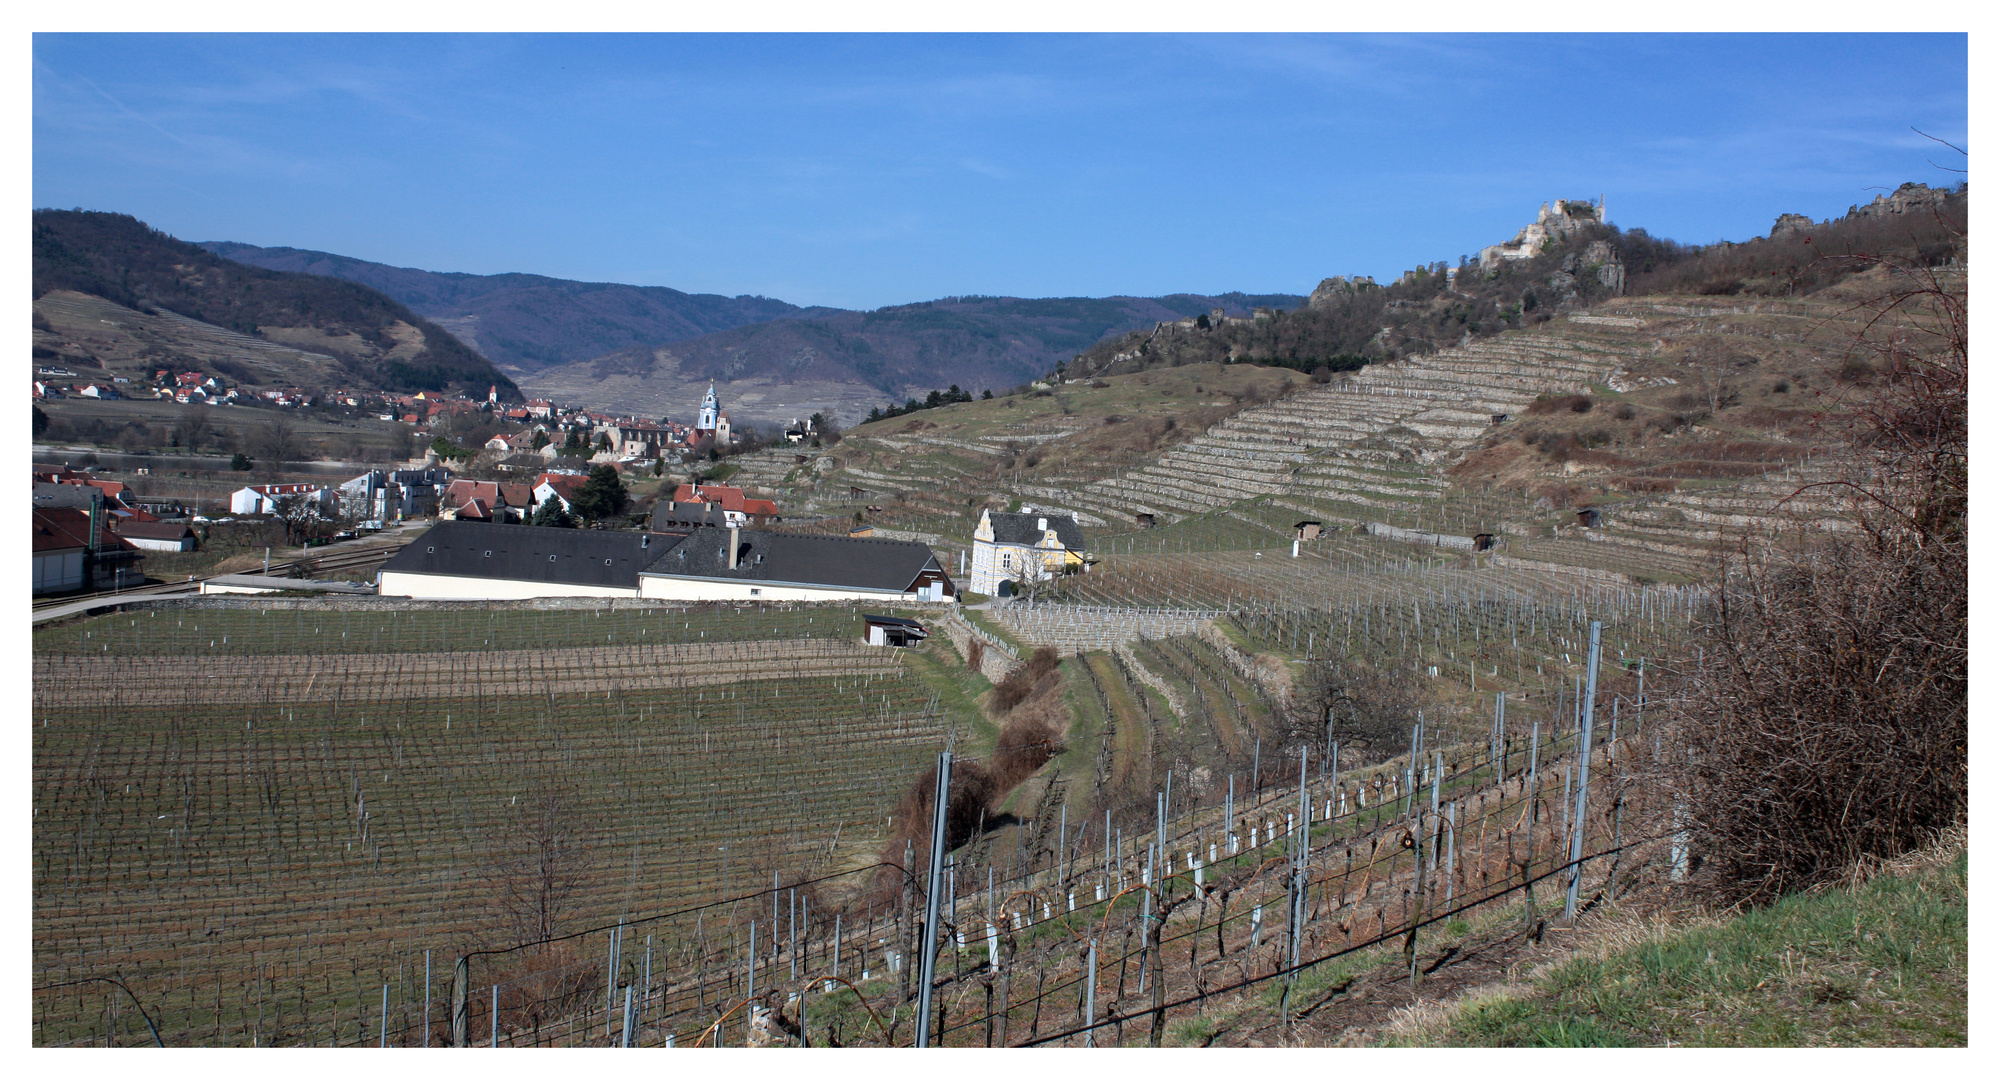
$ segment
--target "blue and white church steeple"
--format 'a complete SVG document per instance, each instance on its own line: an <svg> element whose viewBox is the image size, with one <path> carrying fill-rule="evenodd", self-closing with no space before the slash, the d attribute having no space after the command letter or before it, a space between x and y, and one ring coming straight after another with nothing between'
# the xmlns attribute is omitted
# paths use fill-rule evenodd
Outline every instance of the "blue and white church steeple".
<svg viewBox="0 0 2000 1080"><path fill-rule="evenodd" d="M712 381L702 401L695 426L696 431L715 431L718 425L719 406L714 386Z"/></svg>

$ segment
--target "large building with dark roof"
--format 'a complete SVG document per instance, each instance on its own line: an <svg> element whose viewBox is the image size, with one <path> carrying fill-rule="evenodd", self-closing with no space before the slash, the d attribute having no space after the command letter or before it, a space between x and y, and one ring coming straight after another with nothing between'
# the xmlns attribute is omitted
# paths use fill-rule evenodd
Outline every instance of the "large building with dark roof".
<svg viewBox="0 0 2000 1080"><path fill-rule="evenodd" d="M438 522L386 561L377 576L378 594L433 599L520 599L569 596L636 597L639 571L681 536L661 534L552 528L458 520Z"/></svg>
<svg viewBox="0 0 2000 1080"><path fill-rule="evenodd" d="M639 594L648 598L698 600L817 600L852 599L890 602L954 600L956 588L930 548L921 542L808 534L793 534L750 529L705 528L695 530L639 573Z"/></svg>
<svg viewBox="0 0 2000 1080"><path fill-rule="evenodd" d="M378 594L426 599L522 599L566 596L648 598L676 600L867 600L881 602L953 601L956 587L928 546L917 542L778 533L691 523L663 532L614 532L449 521L438 523L384 563L378 576Z"/></svg>

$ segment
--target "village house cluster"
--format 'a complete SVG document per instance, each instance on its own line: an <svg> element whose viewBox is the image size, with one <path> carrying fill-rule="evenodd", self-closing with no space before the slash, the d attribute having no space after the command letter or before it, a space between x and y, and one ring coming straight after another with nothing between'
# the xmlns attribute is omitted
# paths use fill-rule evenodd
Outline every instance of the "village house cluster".
<svg viewBox="0 0 2000 1080"><path fill-rule="evenodd" d="M496 386L483 402L427 392L369 398L339 390L325 396L330 403L391 408L385 418L432 426L453 415L483 410L526 425L523 431L492 437L482 448L502 471L518 474L521 480L484 480L452 475L461 459L428 453L419 468L369 470L342 483L283 482L245 485L228 495L228 515L211 521L173 500L139 500L126 484L60 466L34 469L35 595L137 584L145 579L139 565L145 551L192 551L200 541L195 527L258 518L284 521L287 538L321 543L334 528L373 532L412 519L434 519L442 523L525 525L550 506L573 518L591 465L634 466L713 447L737 438L711 384L692 425L642 420L562 407L541 398L510 407L499 402ZM775 502L746 495L740 488L684 482L660 507L655 521L663 529L767 527L782 522ZM229 400L235 391L198 372L162 372L159 389L188 402ZM311 404L311 395L265 391L275 404ZM547 530L564 534L547 543L588 543L577 530Z"/></svg>

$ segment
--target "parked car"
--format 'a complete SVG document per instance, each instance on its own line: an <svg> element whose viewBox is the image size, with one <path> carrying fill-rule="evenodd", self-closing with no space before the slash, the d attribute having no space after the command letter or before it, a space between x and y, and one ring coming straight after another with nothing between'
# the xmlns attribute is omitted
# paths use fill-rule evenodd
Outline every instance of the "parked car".
<svg viewBox="0 0 2000 1080"><path fill-rule="evenodd" d="M332 542L337 542L348 541L358 539L359 533L352 531L343 531L335 534L332 538Z"/></svg>

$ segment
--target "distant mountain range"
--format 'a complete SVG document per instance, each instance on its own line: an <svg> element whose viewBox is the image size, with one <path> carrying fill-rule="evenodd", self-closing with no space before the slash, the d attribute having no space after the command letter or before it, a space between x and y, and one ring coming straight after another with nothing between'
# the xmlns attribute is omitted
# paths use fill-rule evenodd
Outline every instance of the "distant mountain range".
<svg viewBox="0 0 2000 1080"><path fill-rule="evenodd" d="M382 292L441 325L503 368L520 374L589 359L620 350L672 342L755 323L835 312L833 308L805 308L765 297L686 293L672 288L574 281L520 273L485 275L404 268L318 251L211 241L198 246L236 262L268 269L313 274L356 282Z"/></svg>
<svg viewBox="0 0 2000 1080"><path fill-rule="evenodd" d="M1107 336L1219 309L1242 316L1255 307L1296 308L1305 298L1293 294L1083 298L953 297L865 312L795 305L764 297L685 293L671 288L571 281L528 274L476 275L394 267L322 252L211 241L201 248L251 266L335 277L376 288L455 334L517 377L525 391L567 402L643 415L673 415L687 410L709 380L731 385L724 391L737 421L781 421L797 413L834 408L851 421L870 406L951 385L998 390L1041 376Z"/></svg>
<svg viewBox="0 0 2000 1080"><path fill-rule="evenodd" d="M491 385L507 400L520 400L519 388L488 361L443 329L368 286L311 274L278 272L231 261L151 228L127 214L39 209L33 214L32 259L38 352L102 367L103 360L167 366L204 356L224 375L246 382L273 381L398 391L454 389L483 397ZM181 335L166 318L142 319L154 340L86 343L58 333L41 303L45 298L80 295L148 315L165 312L244 335L237 361L215 355L212 332L193 325ZM201 348L180 339L190 334L209 343Z"/></svg>

